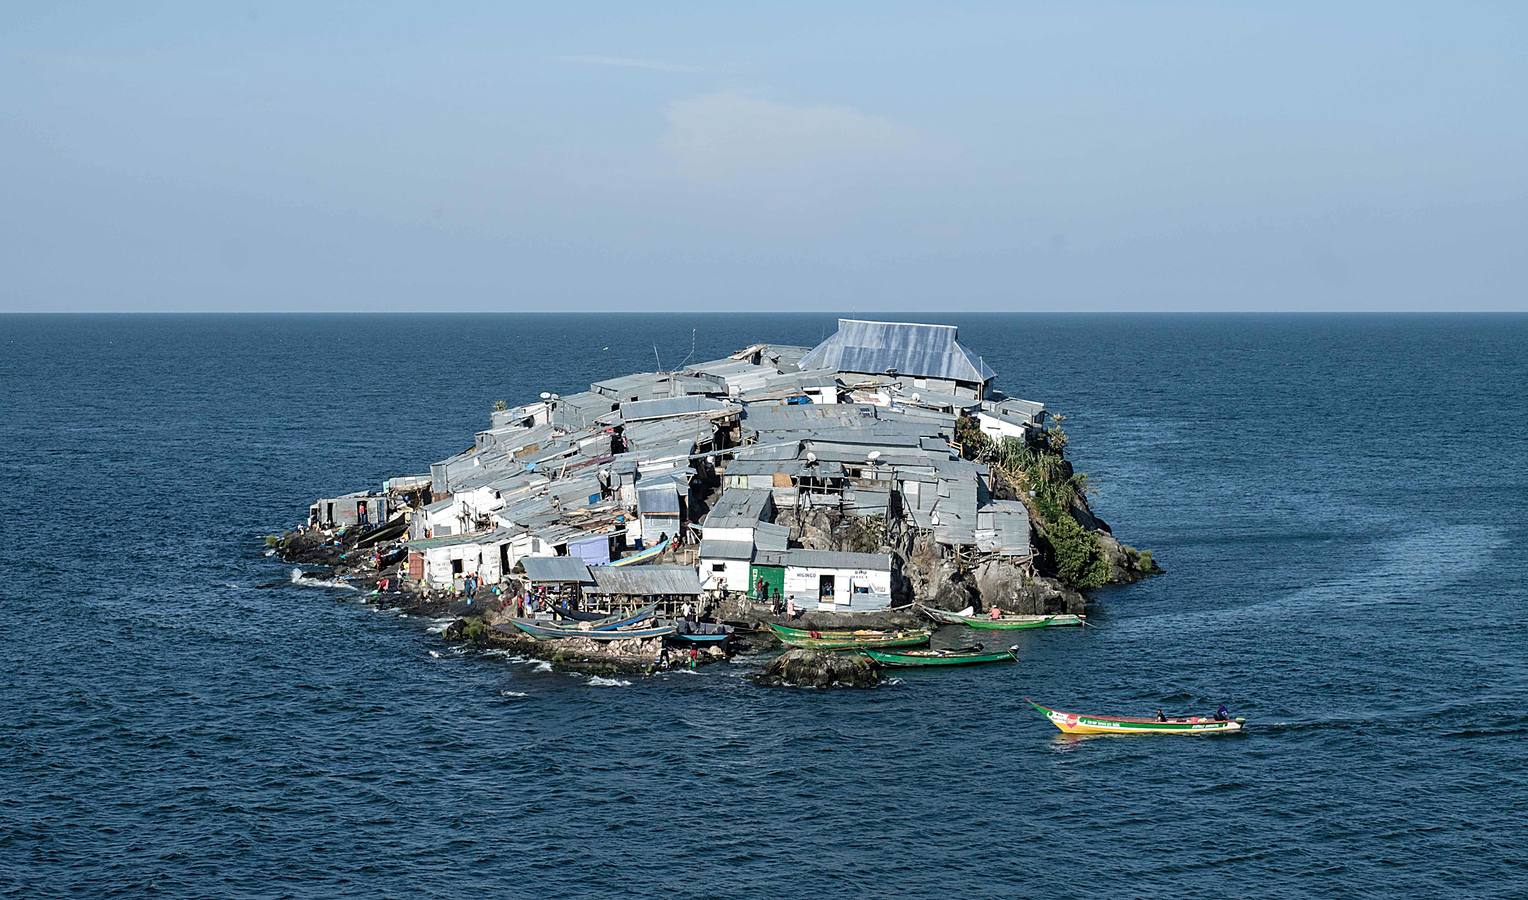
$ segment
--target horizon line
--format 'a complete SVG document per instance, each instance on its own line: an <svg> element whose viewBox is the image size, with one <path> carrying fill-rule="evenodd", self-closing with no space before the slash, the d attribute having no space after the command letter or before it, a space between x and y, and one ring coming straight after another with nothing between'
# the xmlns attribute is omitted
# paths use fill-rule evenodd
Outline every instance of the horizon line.
<svg viewBox="0 0 1528 900"><path fill-rule="evenodd" d="M1274 315L1307 316L1365 315L1429 315L1452 316L1494 315L1528 315L1528 308L1516 309L1473 308L1457 309L1372 309L1368 308L1308 309L1131 309L1031 310L915 309L910 308L862 311L734 309L724 310L690 309L658 310L604 309L544 310L492 310L360 309L352 310L162 309L0 310L0 316L154 316L199 315L316 317L321 316L620 316L624 317L678 315L739 316L826 316L854 318L869 315L894 315L1017 316L1070 315L1087 316L1134 315L1213 315L1236 316Z"/></svg>

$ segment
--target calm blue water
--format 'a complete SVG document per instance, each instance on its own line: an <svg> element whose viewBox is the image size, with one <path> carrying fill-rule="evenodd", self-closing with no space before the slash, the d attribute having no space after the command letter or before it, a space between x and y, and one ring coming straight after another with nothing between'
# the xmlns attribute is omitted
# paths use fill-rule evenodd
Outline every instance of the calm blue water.
<svg viewBox="0 0 1528 900"><path fill-rule="evenodd" d="M370 609L346 591L291 583L287 567L263 557L260 536L299 519L313 497L414 471L467 445L495 399L577 389L591 380L685 357L714 357L760 338L809 344L833 329L830 317L0 317L0 600L0 893L176 896L989 895L1127 893L1522 895L1528 882L1523 821L1528 812L1528 474L1528 317L947 317L1017 393L1068 413L1076 463L1102 488L1095 505L1127 541L1155 550L1168 576L1096 595L1095 628L1018 636L1023 661L1013 668L912 674L876 692L800 692L753 687L747 663L615 684L537 670L532 664L452 652L424 622ZM1244 738L1068 741L1021 705L1023 694L1082 710L1208 709L1224 700L1257 726Z"/></svg>

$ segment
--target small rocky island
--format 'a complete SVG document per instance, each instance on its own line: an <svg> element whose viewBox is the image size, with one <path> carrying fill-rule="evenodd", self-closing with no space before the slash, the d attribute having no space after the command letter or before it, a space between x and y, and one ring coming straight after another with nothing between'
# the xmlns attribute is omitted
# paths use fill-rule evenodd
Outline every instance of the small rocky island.
<svg viewBox="0 0 1528 900"><path fill-rule="evenodd" d="M585 671L646 671L723 659L738 646L774 644L765 623L787 623L798 629L906 628L919 624L918 607L1025 616L1084 613L1086 589L1132 581L1159 571L1150 554L1121 544L1089 507L1087 481L1066 459L1067 435L1043 403L1005 395L982 358L960 342L953 326L840 319L837 332L814 348L759 344L676 371L613 376L569 397L548 393L520 406L499 402L470 449L373 489L317 500L302 526L267 540L281 559L368 590L370 600L419 614L456 617L447 639L501 648ZM811 670L826 683L865 683L859 662L846 667L792 658L771 666L766 679L791 684L790 671Z"/></svg>

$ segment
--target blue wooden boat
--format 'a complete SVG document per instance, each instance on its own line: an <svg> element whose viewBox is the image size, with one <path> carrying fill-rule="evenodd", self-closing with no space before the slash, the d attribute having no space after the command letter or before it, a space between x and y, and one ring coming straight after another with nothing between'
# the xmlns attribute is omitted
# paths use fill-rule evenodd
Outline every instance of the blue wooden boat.
<svg viewBox="0 0 1528 900"><path fill-rule="evenodd" d="M611 567L619 567L637 564L653 559L662 554L672 542L672 537L653 546L610 563Z"/></svg>
<svg viewBox="0 0 1528 900"><path fill-rule="evenodd" d="M599 641L657 638L665 637L674 634L676 628L672 625L643 628L609 629L601 630L560 626L547 623L521 619L510 619L514 627L538 640L556 640L574 638L581 638Z"/></svg>
<svg viewBox="0 0 1528 900"><path fill-rule="evenodd" d="M728 639L733 632L733 628L729 625L678 620L675 624L676 631L672 638L681 641L695 643L719 643Z"/></svg>
<svg viewBox="0 0 1528 900"><path fill-rule="evenodd" d="M594 630L609 630L631 626L654 617L657 610L657 604L651 604L630 613L604 614L595 614L579 611L557 610L558 614L574 619L579 624L557 623L560 627L587 628ZM592 614L593 618L583 618Z"/></svg>

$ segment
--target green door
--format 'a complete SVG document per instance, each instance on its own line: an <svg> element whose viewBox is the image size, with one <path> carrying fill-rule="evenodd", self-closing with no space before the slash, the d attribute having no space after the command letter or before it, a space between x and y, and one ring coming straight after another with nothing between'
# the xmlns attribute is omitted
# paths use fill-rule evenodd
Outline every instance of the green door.
<svg viewBox="0 0 1528 900"><path fill-rule="evenodd" d="M770 597L783 596L783 567L773 566L750 565L748 595L749 599L758 599L758 584L761 577L766 584Z"/></svg>

